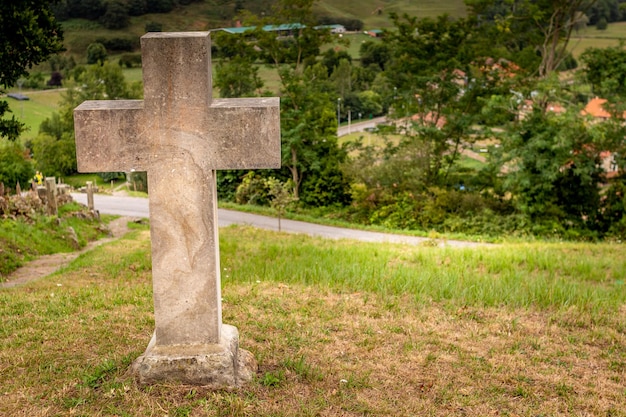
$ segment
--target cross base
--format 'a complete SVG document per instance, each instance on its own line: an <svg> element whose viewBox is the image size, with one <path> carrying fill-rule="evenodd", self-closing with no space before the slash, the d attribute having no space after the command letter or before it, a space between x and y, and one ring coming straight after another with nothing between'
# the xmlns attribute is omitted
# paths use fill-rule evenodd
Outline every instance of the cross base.
<svg viewBox="0 0 626 417"><path fill-rule="evenodd" d="M238 388L252 379L257 369L257 364L252 354L245 350L238 348L238 331L236 327L222 324L221 343L217 344L189 345L157 346L154 335L145 353L133 362L132 371L140 385L148 385L156 383L177 383L206 386L212 389L231 389Z"/></svg>

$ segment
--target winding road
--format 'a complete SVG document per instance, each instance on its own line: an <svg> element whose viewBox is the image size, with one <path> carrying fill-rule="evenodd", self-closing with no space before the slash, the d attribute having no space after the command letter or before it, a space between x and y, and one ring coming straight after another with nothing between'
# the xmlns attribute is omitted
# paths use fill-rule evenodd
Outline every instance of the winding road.
<svg viewBox="0 0 626 417"><path fill-rule="evenodd" d="M331 239L348 239L369 242L384 242L413 245L419 245L432 240L427 238L392 234L327 226L299 221L281 219L281 231L291 233L299 233ZM149 218L148 199L144 198L94 194L94 206L100 213L134 217ZM221 228L234 224L251 226L264 229L278 231L278 218L223 209L218 209L218 223ZM437 240L439 246L470 247L481 245L480 243L449 240ZM87 204L86 194L72 193L74 200L83 204Z"/></svg>

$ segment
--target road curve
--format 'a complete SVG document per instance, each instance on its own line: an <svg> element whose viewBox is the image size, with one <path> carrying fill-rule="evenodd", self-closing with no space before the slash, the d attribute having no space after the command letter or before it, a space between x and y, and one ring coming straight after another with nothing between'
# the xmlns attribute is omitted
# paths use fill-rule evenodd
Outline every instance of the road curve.
<svg viewBox="0 0 626 417"><path fill-rule="evenodd" d="M414 245L419 245L432 240L427 238L392 234L359 230L328 226L292 220L281 219L281 228L283 232L304 234L331 239L348 239L369 242L384 242ZM149 218L148 199L143 198L94 194L94 208L103 214L111 214L123 216ZM247 225L264 229L278 231L278 218L223 209L218 209L218 223L221 228L232 224ZM438 246L469 247L481 245L480 243L449 240L439 240ZM87 204L86 194L78 193L71 193L74 200L83 204Z"/></svg>

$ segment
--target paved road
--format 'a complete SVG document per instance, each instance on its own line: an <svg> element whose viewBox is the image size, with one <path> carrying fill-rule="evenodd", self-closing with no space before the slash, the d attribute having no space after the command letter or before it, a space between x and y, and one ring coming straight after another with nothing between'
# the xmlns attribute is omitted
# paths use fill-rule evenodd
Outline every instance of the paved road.
<svg viewBox="0 0 626 417"><path fill-rule="evenodd" d="M349 126L347 125L340 126L338 130L338 136L343 136L352 133L364 131L367 128L375 128L378 124L386 122L386 117L379 117L364 121L360 121L355 123L351 123Z"/></svg>
<svg viewBox="0 0 626 417"><path fill-rule="evenodd" d="M291 220L282 219L281 224L281 230L290 233L298 233L332 239L349 239L370 242L385 242L415 245L422 244L430 239L425 238L374 232L327 226ZM142 198L119 196L112 196L97 194L93 196L96 210L104 214L112 214L133 217L149 217L148 199ZM220 228L232 224L247 225L270 230L278 231L278 220L272 217L240 212L231 210L219 209L218 214L218 221ZM478 243L447 240L439 242L439 246L471 247ZM87 204L86 194L73 193L72 196L77 202Z"/></svg>

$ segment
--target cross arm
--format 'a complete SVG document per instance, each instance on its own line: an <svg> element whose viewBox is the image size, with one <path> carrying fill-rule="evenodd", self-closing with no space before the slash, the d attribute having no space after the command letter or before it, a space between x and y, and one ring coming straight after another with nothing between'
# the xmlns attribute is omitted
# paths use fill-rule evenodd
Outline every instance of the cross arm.
<svg viewBox="0 0 626 417"><path fill-rule="evenodd" d="M239 99L216 99L212 101L205 129L206 135L210 138L216 153L212 156L214 169L248 169L281 168L280 119L279 98L241 98Z"/></svg>
<svg viewBox="0 0 626 417"><path fill-rule="evenodd" d="M75 132L78 172L110 172L136 170L141 171L147 170L147 154L144 150L145 146L143 134L145 128L143 106L143 100L113 100L109 101L86 101L74 109Z"/></svg>

